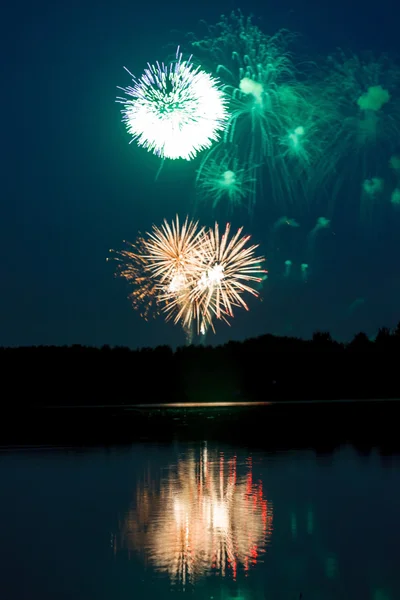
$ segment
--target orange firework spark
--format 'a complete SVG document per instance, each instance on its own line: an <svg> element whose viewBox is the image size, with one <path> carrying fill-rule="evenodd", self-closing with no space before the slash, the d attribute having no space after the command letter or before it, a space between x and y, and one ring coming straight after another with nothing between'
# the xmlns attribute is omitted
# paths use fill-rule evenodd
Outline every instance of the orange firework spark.
<svg viewBox="0 0 400 600"><path fill-rule="evenodd" d="M146 252L146 243L140 233L134 243L125 242L128 248L120 251L109 250L117 255L113 258L118 262L115 275L124 279L135 288L128 296L132 303L133 308L139 311L140 316L148 322L149 317L156 318L160 313L157 282L153 278L149 277L147 261L145 256Z"/></svg>

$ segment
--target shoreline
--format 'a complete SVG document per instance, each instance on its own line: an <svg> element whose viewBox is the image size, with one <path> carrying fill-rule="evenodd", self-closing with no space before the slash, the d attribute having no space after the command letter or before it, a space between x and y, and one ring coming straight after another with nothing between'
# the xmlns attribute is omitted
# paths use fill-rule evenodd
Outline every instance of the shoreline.
<svg viewBox="0 0 400 600"><path fill-rule="evenodd" d="M324 452L345 444L352 444L361 448L383 447L391 451L400 449L400 438L398 434L398 416L400 399L392 399L321 401L280 401L268 403L232 403L207 406L207 403L184 405L153 404L44 407L10 413L2 421L0 428L0 448L54 446L96 447L128 446L141 441L160 444L178 441L190 441L213 440L218 442L250 447L267 448L271 451L302 448L319 449Z"/></svg>

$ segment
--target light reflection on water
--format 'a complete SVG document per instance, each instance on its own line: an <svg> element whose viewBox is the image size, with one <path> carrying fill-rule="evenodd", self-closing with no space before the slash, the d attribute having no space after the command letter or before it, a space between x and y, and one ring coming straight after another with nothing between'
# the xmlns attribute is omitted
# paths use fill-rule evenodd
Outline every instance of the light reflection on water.
<svg viewBox="0 0 400 600"><path fill-rule="evenodd" d="M253 458L249 457L238 467L236 454L211 451L205 446L180 457L176 465L169 468L167 473L157 482L149 472L137 487L136 500L123 522L119 534L115 539L115 551L122 549L138 552L156 571L168 573L172 583L183 588L210 573L236 580L238 571L242 570L245 575L261 560L268 547L273 529L273 507L264 494L262 481L253 479Z"/></svg>

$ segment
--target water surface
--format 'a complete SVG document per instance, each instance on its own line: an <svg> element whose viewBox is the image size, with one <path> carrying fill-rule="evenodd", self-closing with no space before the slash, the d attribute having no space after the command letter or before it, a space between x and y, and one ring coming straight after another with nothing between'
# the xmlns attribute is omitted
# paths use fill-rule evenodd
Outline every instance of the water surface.
<svg viewBox="0 0 400 600"><path fill-rule="evenodd" d="M88 450L60 449L8 451L0 454L1 495L0 500L0 558L1 562L0 595L8 600L36 599L45 600L126 600L189 596L198 599L245 599L298 600L301 593L303 600L394 600L400 598L399 550L400 462L396 457L383 459L374 451L363 457L349 446L328 455L319 457L312 451L270 453L213 443L203 443L139 444L124 448Z"/></svg>

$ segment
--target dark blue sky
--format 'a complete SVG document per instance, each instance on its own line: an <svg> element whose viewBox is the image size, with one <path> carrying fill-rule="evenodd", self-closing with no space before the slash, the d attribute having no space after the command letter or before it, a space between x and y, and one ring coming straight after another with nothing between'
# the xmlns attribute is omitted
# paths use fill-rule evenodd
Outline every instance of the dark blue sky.
<svg viewBox="0 0 400 600"><path fill-rule="evenodd" d="M166 44L185 44L182 33L197 29L200 18L214 24L220 15L238 7L237 3L207 1L200 3L167 2L135 3L119 0L111 2L26 2L8 4L2 11L1 49L3 140L0 239L4 247L1 254L0 345L61 344L121 344L131 346L185 343L181 329L160 319L150 323L143 322L127 301L127 286L114 279L112 265L106 262L109 248L120 248L123 239L134 240L137 230L148 230L153 222L191 212L193 189L193 166L179 162L166 165L159 179L155 182L158 160L129 141L120 117L116 86L130 84L122 66L140 74L146 62L166 58ZM333 334L345 338L361 328L372 334L379 325L394 325L400 318L400 299L398 271L398 246L390 247L390 231L372 248L364 241L352 254L347 268L335 268L340 260L347 266L346 255L356 243L349 230L347 237L324 257L324 273L301 288L272 282L262 302L250 302L251 313L238 313L231 328L220 324L217 335L208 339L218 343L269 332L308 335L317 328L332 330ZM388 0L378 3L323 3L317 0L249 3L240 7L260 17L267 34L285 26L304 35L304 43L315 53L328 54L338 46L394 52L398 50L398 17ZM265 253L268 245L267 227L258 219L255 225L243 223ZM364 299L353 310L348 307L359 298Z"/></svg>

